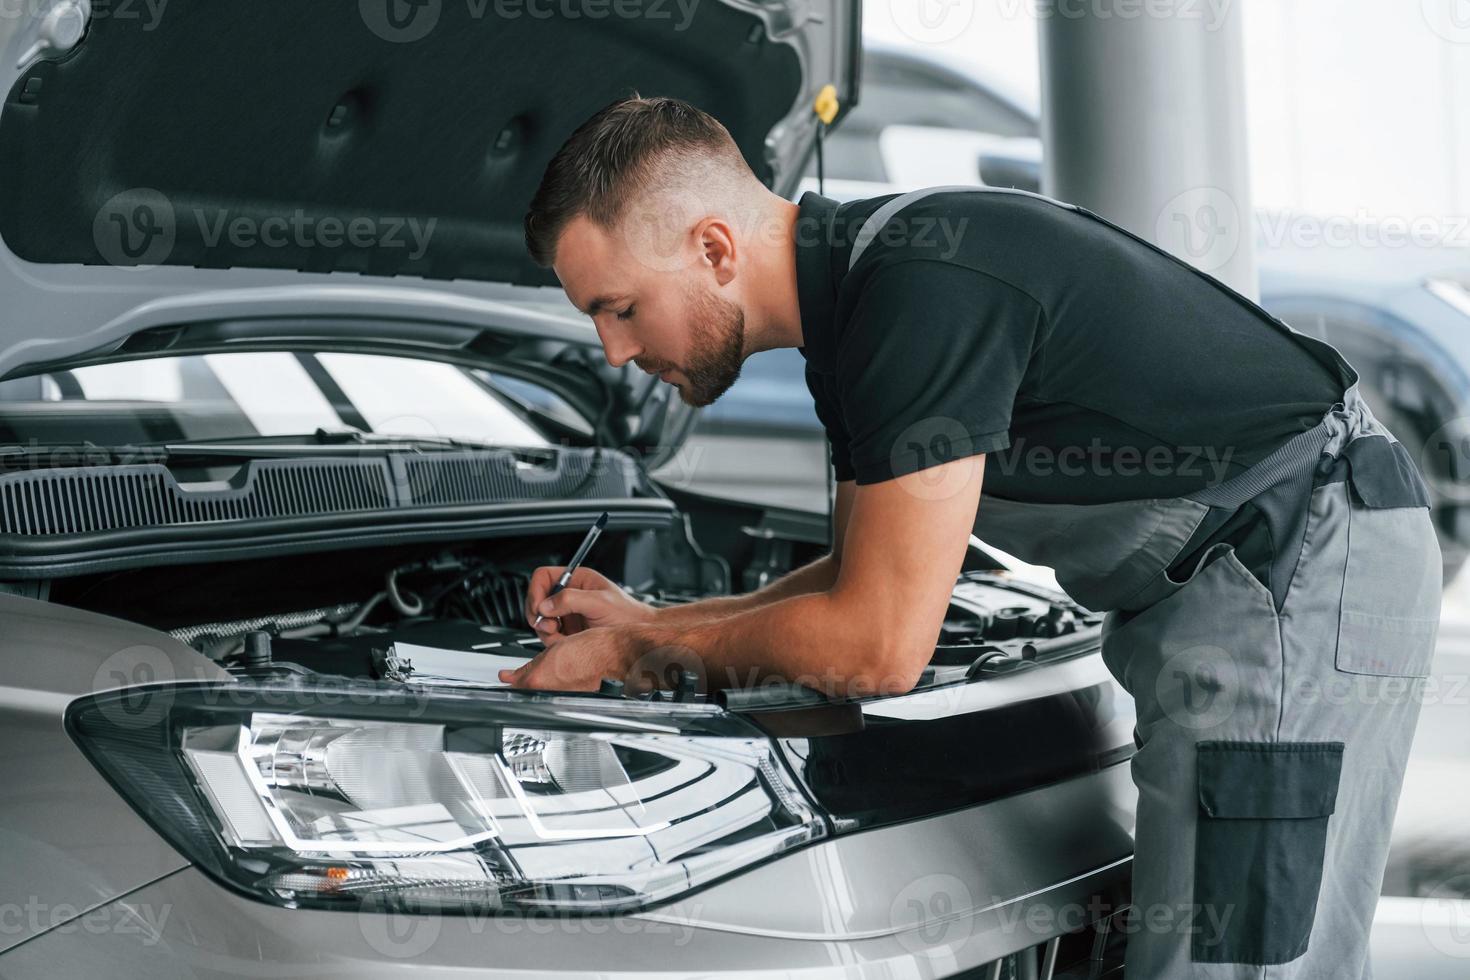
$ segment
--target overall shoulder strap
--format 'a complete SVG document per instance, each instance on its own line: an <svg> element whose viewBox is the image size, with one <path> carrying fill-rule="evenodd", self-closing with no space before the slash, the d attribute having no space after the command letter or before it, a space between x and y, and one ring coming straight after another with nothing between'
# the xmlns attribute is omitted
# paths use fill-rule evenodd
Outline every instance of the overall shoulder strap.
<svg viewBox="0 0 1470 980"><path fill-rule="evenodd" d="M898 195L872 213L864 222L854 239L854 245L849 258L848 271L852 270L865 250L894 216L909 205L930 195L955 192L974 192L1017 195L1039 199L1055 205L1076 210L1074 206L1033 192L1012 188L998 188L969 185L950 185L919 189Z"/></svg>

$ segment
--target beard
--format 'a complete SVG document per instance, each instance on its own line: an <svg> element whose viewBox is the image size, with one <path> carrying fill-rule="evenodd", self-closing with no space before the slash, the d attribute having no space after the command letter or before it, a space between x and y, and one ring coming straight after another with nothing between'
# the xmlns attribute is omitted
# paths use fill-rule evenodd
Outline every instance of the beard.
<svg viewBox="0 0 1470 980"><path fill-rule="evenodd" d="M678 386L681 400L692 407L703 407L712 403L728 390L738 378L744 358L744 342L745 324L743 311L740 307L721 298L708 289L694 286L687 298L692 334L688 363L681 367L665 363L651 366L653 370L674 369L684 374L687 384Z"/></svg>

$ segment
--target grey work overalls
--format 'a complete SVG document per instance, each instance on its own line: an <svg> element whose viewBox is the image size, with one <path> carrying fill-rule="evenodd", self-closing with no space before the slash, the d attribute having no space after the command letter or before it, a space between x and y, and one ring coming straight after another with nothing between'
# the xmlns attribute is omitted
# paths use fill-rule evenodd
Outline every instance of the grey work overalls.
<svg viewBox="0 0 1470 980"><path fill-rule="evenodd" d="M1360 398L1356 374L1335 349L1268 317L1340 376L1345 393L1317 426L1298 435L1246 471L1187 497L1084 505L1032 504L981 495L975 534L1026 561L1051 566L1072 597L1105 616L1101 653L1111 672L1135 700L1137 722L1132 774L1139 793L1126 975L1131 980L1274 978L1340 980L1371 976L1366 950L1403 774L1434 647L1440 609L1441 556L1427 507L1427 490L1407 454ZM1269 570L1264 582L1243 564L1231 543L1212 539L1247 501L1270 533ZM900 196L875 212L859 231L848 268L897 211L932 190Z"/></svg>

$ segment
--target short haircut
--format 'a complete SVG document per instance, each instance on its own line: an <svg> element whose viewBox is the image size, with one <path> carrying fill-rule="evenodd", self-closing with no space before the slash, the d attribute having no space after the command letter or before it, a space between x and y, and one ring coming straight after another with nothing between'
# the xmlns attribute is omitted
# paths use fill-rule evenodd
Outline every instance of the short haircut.
<svg viewBox="0 0 1470 980"><path fill-rule="evenodd" d="M533 261L542 268L553 265L557 242L568 223L581 214L605 229L616 226L629 203L642 192L685 179L707 179L710 162L750 171L728 131L717 119L688 103L674 98L644 98L635 94L602 108L573 133L551 160L524 219L525 243Z"/></svg>

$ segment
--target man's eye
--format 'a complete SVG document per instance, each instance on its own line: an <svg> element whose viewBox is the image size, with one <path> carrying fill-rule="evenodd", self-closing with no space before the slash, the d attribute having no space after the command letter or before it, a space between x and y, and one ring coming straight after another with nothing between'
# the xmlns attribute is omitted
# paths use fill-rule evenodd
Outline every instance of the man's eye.
<svg viewBox="0 0 1470 980"><path fill-rule="evenodd" d="M619 311L615 314L619 320L628 320L633 317L635 310L635 306L630 306L623 311Z"/></svg>

